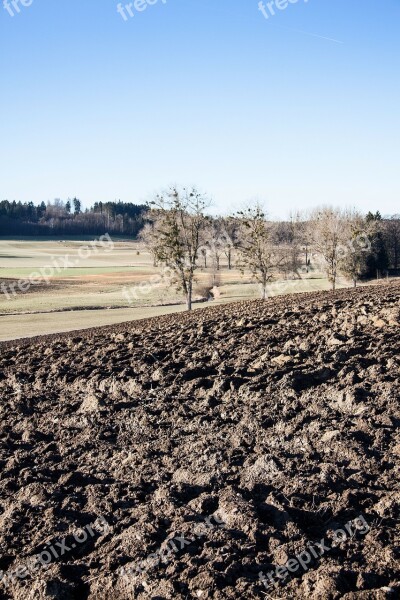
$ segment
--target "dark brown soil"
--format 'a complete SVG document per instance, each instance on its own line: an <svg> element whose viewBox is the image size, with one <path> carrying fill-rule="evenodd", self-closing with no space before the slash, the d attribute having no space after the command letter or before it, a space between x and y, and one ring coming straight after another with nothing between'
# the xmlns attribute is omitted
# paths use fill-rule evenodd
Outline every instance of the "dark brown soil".
<svg viewBox="0 0 400 600"><path fill-rule="evenodd" d="M31 599L214 599L294 598L363 600L400 597L399 498L400 284L332 293L321 293L242 303L93 330L0 345L1 448L0 567L4 573L0 586L0 598ZM18 566L65 538L70 546L73 534L102 516L111 528L95 530L95 535L24 578L10 577ZM324 538L331 549L276 587L264 587L258 572L268 573ZM171 553L169 559L137 571L136 565L179 536L193 541ZM361 515L369 527L332 546L333 532ZM211 515L225 526L206 527L202 536L193 533ZM131 568L133 575L122 576L120 567Z"/></svg>

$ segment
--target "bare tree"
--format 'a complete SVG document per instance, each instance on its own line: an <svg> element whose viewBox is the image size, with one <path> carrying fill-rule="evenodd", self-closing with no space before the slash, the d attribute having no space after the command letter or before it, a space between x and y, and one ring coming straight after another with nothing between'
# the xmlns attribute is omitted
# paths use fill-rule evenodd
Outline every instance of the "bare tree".
<svg viewBox="0 0 400 600"><path fill-rule="evenodd" d="M279 259L272 243L270 228L266 220L265 215L261 206L257 204L255 207L252 207L238 213L241 224L241 231L238 249L240 256L240 267L242 271L249 269L253 278L261 285L261 295L264 300L267 295L267 283L271 280L274 270L279 262Z"/></svg>
<svg viewBox="0 0 400 600"><path fill-rule="evenodd" d="M285 275L285 279L301 279L301 244L302 240L301 235L301 223L299 214L291 214L289 221L284 221L272 224L272 231L273 241L279 250L281 258L281 269Z"/></svg>
<svg viewBox="0 0 400 600"><path fill-rule="evenodd" d="M139 234L138 239L145 245L153 259L153 266L156 267L157 265L157 251L158 237L155 229L155 225L154 221L150 221L144 225L142 229Z"/></svg>
<svg viewBox="0 0 400 600"><path fill-rule="evenodd" d="M208 229L207 227L206 242L206 247L201 249L203 253L206 248L208 255L210 256L213 270L216 272L220 271L220 267L221 259L224 254L228 257L228 268L230 268L231 260L231 255L233 248L233 243L227 231L227 221L222 217L219 217L210 219Z"/></svg>
<svg viewBox="0 0 400 600"><path fill-rule="evenodd" d="M343 235L346 241L345 244L341 245L338 250L338 262L340 271L352 281L355 288L361 276L367 271L367 260L371 247L371 243L369 235L373 230L367 223L360 213L354 212L345 214L345 219L343 225Z"/></svg>
<svg viewBox="0 0 400 600"><path fill-rule="evenodd" d="M328 278L334 292L336 286L336 281L338 273L339 262L341 245L344 240L344 228L345 218L341 210L328 207L324 207L313 212L311 216L310 225L313 237L313 243L316 251L322 257Z"/></svg>
<svg viewBox="0 0 400 600"><path fill-rule="evenodd" d="M311 260L313 240L313 236L311 227L309 225L309 221L307 216L303 215L299 217L298 228L299 242L303 252L304 260L304 264L306 273L308 273L311 267Z"/></svg>
<svg viewBox="0 0 400 600"><path fill-rule="evenodd" d="M176 274L178 287L184 292L188 311L192 309L192 300L194 277L197 264L199 249L204 242L203 238L208 220L204 213L205 209L209 206L209 200L195 188L182 188L172 187L165 193L157 195L154 201L149 204L152 208L150 217L154 224L154 232L156 243L154 250L157 262L169 267Z"/></svg>
<svg viewBox="0 0 400 600"><path fill-rule="evenodd" d="M207 258L208 250L206 246L204 246L200 248L199 253L203 260L203 265L206 270L207 266Z"/></svg>
<svg viewBox="0 0 400 600"><path fill-rule="evenodd" d="M239 220L235 217L222 217L223 224L224 238L225 239L224 252L228 262L228 269L231 270L232 268L232 259L234 252L234 250L238 243L239 234L240 230L240 224Z"/></svg>

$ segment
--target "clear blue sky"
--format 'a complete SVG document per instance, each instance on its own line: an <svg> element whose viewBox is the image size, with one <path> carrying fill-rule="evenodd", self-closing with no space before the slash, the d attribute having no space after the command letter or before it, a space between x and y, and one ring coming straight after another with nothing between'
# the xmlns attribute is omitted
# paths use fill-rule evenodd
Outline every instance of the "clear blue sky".
<svg viewBox="0 0 400 600"><path fill-rule="evenodd" d="M228 212L243 201L255 198L265 201L271 216L285 217L290 210L328 203L390 213L400 212L400 0L300 0L266 19L258 9L258 0L168 0L164 5L161 0L126 21L117 13L117 0L36 0L11 17L0 1L0 57L1 95L0 198L35 202L77 195L85 206L98 200L143 201L168 183L196 184L213 196L216 210Z"/></svg>

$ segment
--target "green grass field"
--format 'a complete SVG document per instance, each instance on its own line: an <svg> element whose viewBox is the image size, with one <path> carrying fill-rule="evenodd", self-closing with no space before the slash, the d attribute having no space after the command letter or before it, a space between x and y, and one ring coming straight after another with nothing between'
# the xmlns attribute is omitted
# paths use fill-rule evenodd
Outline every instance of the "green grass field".
<svg viewBox="0 0 400 600"><path fill-rule="evenodd" d="M0 282L3 286L0 296L0 340L4 340L92 327L116 323L185 310L182 294L170 285L149 286L145 294L139 291L131 301L122 292L127 288L137 290L137 286L159 273L161 269L153 267L151 257L144 247L135 242L115 241L113 250L97 247L95 252L85 256L89 252L80 250L88 241L35 239L13 240L0 239ZM258 286L236 269L229 270L222 261L215 304L259 297ZM305 279L277 282L271 285L270 295L278 295L288 293L329 289L328 281L321 275L314 275ZM39 284L33 284L25 291L21 291L17 284L18 280L26 280L41 269L45 269L46 279ZM196 276L195 297L201 298L200 288L208 285L211 280L211 270L199 269ZM339 281L338 287L347 286L346 281ZM15 295L9 288L14 284ZM203 303L196 306L201 307L208 305ZM9 300L3 290L8 292Z"/></svg>

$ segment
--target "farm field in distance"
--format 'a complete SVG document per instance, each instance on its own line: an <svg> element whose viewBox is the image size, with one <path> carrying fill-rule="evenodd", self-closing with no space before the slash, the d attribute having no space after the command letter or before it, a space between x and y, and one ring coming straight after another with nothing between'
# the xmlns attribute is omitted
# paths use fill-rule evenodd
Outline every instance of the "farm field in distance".
<svg viewBox="0 0 400 600"><path fill-rule="evenodd" d="M135 298L123 294L124 289L148 282L155 275L160 273L160 268L153 266L152 257L141 243L133 241L113 241L114 248L99 247L86 258L80 258L79 251L89 241L34 239L12 240L0 239L0 281L8 291L10 284L26 279L43 267L53 267L53 272L46 281L31 286L24 293L16 287L16 296L9 292L9 299L3 291L0 295L0 341L108 325L186 310L182 295L171 285L150 286L145 293L138 291ZM236 268L228 270L227 263L222 260L217 294L212 302L199 302L194 308L202 308L207 305L259 298L258 286ZM273 295L295 292L326 290L330 286L322 273L304 274L300 280L275 282L271 289ZM197 270L195 293L195 299L202 300L201 289L208 285L212 277L211 268ZM350 285L346 280L340 279L337 287L346 287Z"/></svg>

